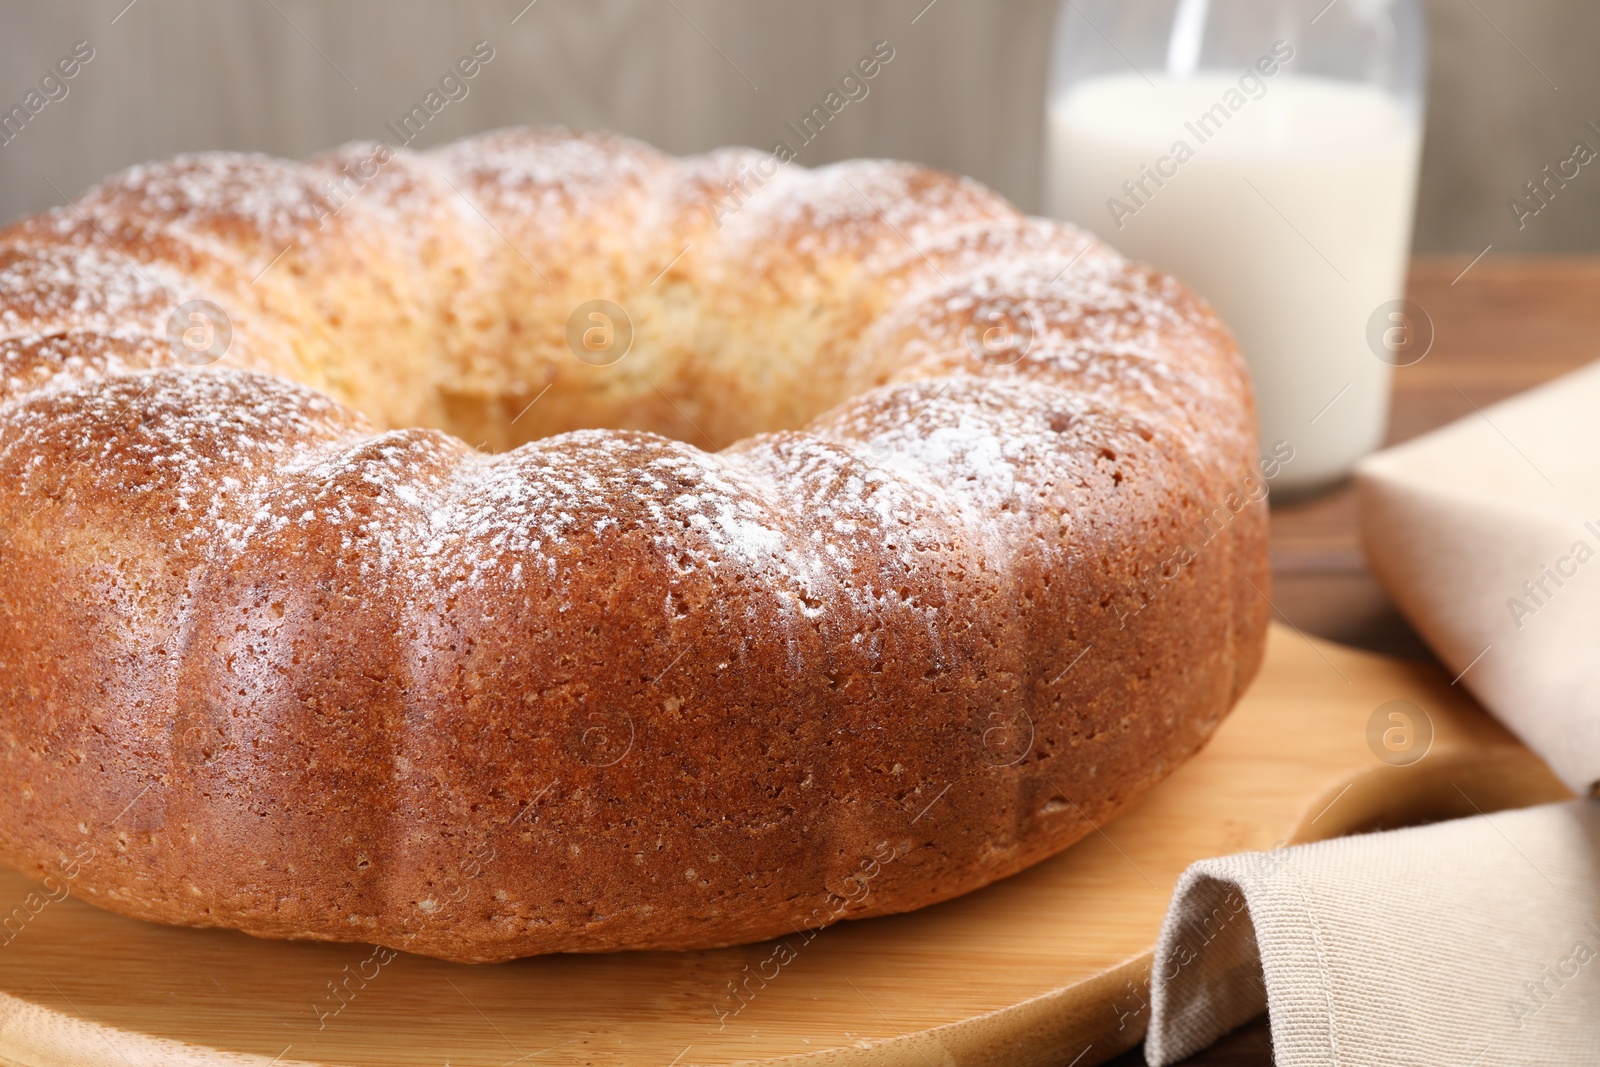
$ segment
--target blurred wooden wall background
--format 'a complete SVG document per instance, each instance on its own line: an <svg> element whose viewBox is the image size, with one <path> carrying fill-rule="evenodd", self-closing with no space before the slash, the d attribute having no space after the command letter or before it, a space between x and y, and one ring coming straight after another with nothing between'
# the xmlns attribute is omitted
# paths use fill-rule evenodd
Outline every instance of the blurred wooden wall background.
<svg viewBox="0 0 1600 1067"><path fill-rule="evenodd" d="M10 110L78 40L88 40L95 57L0 152L0 219L49 207L122 166L187 150L228 147L299 157L344 140L381 137L479 39L492 45L496 58L423 130L418 147L500 125L551 122L616 129L681 153L736 142L768 147L877 41L890 41L896 55L861 102L850 104L799 157L812 164L859 155L907 157L972 175L1037 211L1045 76L1055 0L858 0L533 0L244 0L78 0L48 3L0 0L0 111ZM1505 203L1545 166L1567 158L1580 137L1600 149L1600 79L1600 5L1594 0L1429 0L1432 37L1429 126L1418 215L1417 250L1476 253L1492 242L1500 252L1600 249L1600 166L1586 167L1549 208L1519 232Z"/></svg>

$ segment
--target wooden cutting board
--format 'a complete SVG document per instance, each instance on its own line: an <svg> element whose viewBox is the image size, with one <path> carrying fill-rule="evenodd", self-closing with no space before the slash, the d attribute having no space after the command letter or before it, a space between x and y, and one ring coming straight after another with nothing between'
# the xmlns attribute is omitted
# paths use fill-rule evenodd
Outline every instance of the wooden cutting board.
<svg viewBox="0 0 1600 1067"><path fill-rule="evenodd" d="M26 903L35 886L13 873L0 873L0 908L13 908L0 947L0 1063L25 1065L310 1064L382 1065L626 1064L659 1067L743 1063L1088 1067L1138 1043L1147 1022L1145 977L1155 936L1179 872L1201 857L1564 798L1567 794L1546 769L1432 668L1356 652L1277 628L1262 675L1205 751L1150 794L1138 808L1060 856L983 891L909 915L846 923L818 935L712 952L541 958L494 966L460 966L356 946L258 941L232 932L180 930L115 917L71 899Z"/></svg>

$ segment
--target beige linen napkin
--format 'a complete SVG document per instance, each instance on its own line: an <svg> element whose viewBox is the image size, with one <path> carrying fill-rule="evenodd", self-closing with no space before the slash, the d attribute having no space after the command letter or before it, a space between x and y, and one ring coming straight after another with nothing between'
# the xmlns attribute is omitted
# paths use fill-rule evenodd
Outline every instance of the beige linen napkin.
<svg viewBox="0 0 1600 1067"><path fill-rule="evenodd" d="M1529 745L1577 792L1588 793L1600 779L1600 364L1595 364L1403 445L1371 456L1359 466L1356 479L1362 540L1371 566L1409 620L1462 683Z"/></svg>
<svg viewBox="0 0 1600 1067"><path fill-rule="evenodd" d="M1280 1067L1393 1067L1397 1065L1482 1066L1600 1064L1600 801L1586 800L1202 862L1183 874L1155 950L1146 1056L1151 1065L1172 1064L1199 1050L1269 1006L1275 1061Z"/></svg>
<svg viewBox="0 0 1600 1067"><path fill-rule="evenodd" d="M1600 1064L1600 801L1590 800L1201 862L1182 876L1156 950L1146 1055L1153 1066L1181 1060L1268 1008L1276 1062L1283 1066ZM1587 794L1600 783L1600 363L1363 461L1356 476L1361 535L1371 566L1407 617L1456 676L1575 790Z"/></svg>

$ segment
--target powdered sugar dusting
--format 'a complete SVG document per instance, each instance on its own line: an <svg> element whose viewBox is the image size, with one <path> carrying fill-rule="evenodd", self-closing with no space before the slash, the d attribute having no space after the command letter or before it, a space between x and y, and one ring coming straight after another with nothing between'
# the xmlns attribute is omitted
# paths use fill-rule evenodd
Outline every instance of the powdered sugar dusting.
<svg viewBox="0 0 1600 1067"><path fill-rule="evenodd" d="M582 218L605 206L622 188L639 188L671 169L667 158L641 142L608 134L572 132L560 129L504 129L456 142L428 152L426 158L444 171L461 194L482 200L490 217L503 213L528 224L556 230L573 218Z"/></svg>
<svg viewBox="0 0 1600 1067"><path fill-rule="evenodd" d="M1239 430L1206 311L1169 280L1134 267L1074 229L1023 217L981 186L904 164L855 162L816 170L785 166L716 232L728 279L773 249L804 261L851 260L892 298L860 341L889 380L816 420L809 432L763 435L716 454L647 434L581 430L489 457L431 429L372 435L356 417L314 391L261 375L146 370L165 318L190 283L170 265L136 265L104 247L0 247L1 366L20 397L0 424L0 453L57 457L171 508L175 542L206 541L210 553L233 557L299 529L318 530L375 589L481 589L569 583L582 553L646 543L665 573L744 576L798 626L838 604L865 612L895 593L887 573L926 573L939 558L1002 574L1013 547L1059 506L1056 482L1085 447L1065 429L1090 409L1180 420L1194 433L1218 419L1218 441ZM501 131L420 156L400 155L357 213L389 226L442 201L431 167L490 209L554 225L652 189L680 199L751 154L729 153L676 166L636 141L555 131ZM304 237L335 205L320 187L363 147L351 145L311 167L252 156L199 155L134 169L88 195L82 206L94 218L146 216L259 259L274 243ZM988 367L971 354L964 338L975 309L998 300L1018 309L1035 330L1030 351L1012 367ZM40 354L38 337L73 330L72 344ZM95 331L108 336L104 359L85 354ZM1128 437L1126 419L1101 429ZM41 480L13 491L45 491ZM49 464L28 467L45 480Z"/></svg>
<svg viewBox="0 0 1600 1067"><path fill-rule="evenodd" d="M115 253L99 247L45 247L0 249L0 338L25 338L76 330L126 337L148 336L163 333L165 318L179 302L184 280L165 268L154 265L138 266Z"/></svg>
<svg viewBox="0 0 1600 1067"><path fill-rule="evenodd" d="M241 503L268 490L303 448L361 428L361 422L328 398L280 379L234 371L195 373L169 371L137 371L101 381L36 394L8 410L0 437L0 464L19 456L29 457L19 495L55 493L64 480L119 501L119 514L149 506L169 535L174 550L240 537L245 528L231 517Z"/></svg>
<svg viewBox="0 0 1600 1067"><path fill-rule="evenodd" d="M280 248L312 227L335 207L317 188L318 175L305 165L264 155L216 152L182 155L168 161L135 166L91 191L78 205L91 218L104 211L112 217L138 217L163 220L178 229Z"/></svg>
<svg viewBox="0 0 1600 1067"><path fill-rule="evenodd" d="M902 163L851 160L810 171L790 166L779 172L772 181L752 194L747 205L726 221L724 238L744 255L760 255L762 248L782 248L788 254L818 259L848 257L866 261L869 271L882 261L893 262L911 253L921 258L923 247L963 226L1014 219L1015 211L1003 200L978 184Z"/></svg>

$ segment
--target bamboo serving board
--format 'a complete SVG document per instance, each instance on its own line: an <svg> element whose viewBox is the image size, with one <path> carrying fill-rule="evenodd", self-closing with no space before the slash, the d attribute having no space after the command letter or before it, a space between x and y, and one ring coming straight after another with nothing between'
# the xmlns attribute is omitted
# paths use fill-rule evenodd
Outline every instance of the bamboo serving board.
<svg viewBox="0 0 1600 1067"><path fill-rule="evenodd" d="M0 1063L33 1066L198 1064L437 1065L579 1064L687 1067L692 1064L1089 1066L1134 1046L1145 1032L1149 954L1177 876L1202 857L1563 798L1567 794L1540 763L1432 669L1344 649L1278 628L1261 676L1210 744L1131 812L1052 860L977 893L909 915L846 923L817 935L711 952L540 958L493 966L461 966L359 946L258 941L232 932L174 929L116 917L71 899L51 900L15 873L0 872L0 909L15 908L0 947Z"/></svg>

